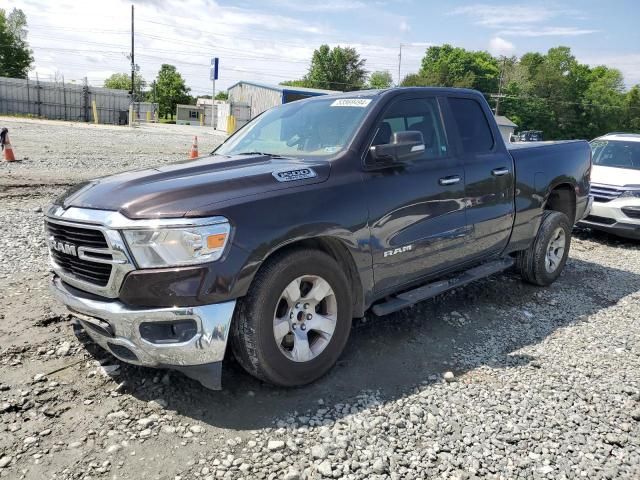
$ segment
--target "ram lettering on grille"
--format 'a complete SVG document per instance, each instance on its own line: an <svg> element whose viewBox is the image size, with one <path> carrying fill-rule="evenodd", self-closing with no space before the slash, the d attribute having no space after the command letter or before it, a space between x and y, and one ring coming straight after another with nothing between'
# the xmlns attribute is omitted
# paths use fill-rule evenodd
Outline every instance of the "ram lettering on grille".
<svg viewBox="0 0 640 480"><path fill-rule="evenodd" d="M68 244L61 241L57 241L54 237L50 237L49 242L50 248L59 252L64 253L68 255L77 256L77 250L75 245Z"/></svg>

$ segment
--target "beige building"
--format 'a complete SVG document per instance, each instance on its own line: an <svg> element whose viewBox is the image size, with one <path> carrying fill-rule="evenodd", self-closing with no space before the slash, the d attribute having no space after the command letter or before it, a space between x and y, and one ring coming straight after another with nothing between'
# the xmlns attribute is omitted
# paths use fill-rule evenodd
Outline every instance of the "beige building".
<svg viewBox="0 0 640 480"><path fill-rule="evenodd" d="M263 84L258 82L241 81L231 86L228 90L229 96L229 101L232 109L236 106L249 106L249 119L253 118L266 110L275 106L306 98L333 93L338 93L337 91L299 87Z"/></svg>
<svg viewBox="0 0 640 480"><path fill-rule="evenodd" d="M495 119L497 123L501 134L505 142L505 143L509 143L512 135L514 134L515 128L517 128L517 125L506 117L505 116L497 115Z"/></svg>
<svg viewBox="0 0 640 480"><path fill-rule="evenodd" d="M212 99L202 98L198 98L195 105L177 105L176 112L176 124L187 125L196 125L211 126L211 119ZM214 106L214 126L216 125L217 119L217 111L219 106L227 103L221 100L216 100Z"/></svg>

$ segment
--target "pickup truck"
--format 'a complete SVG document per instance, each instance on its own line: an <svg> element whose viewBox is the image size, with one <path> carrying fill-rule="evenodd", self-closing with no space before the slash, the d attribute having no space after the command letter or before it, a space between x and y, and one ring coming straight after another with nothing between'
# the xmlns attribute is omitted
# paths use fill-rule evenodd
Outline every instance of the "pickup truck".
<svg viewBox="0 0 640 480"><path fill-rule="evenodd" d="M397 88L322 96L278 106L252 120L209 155L197 159L114 175L80 184L55 201L46 211L45 226L53 270L52 293L76 316L82 329L99 345L125 363L179 370L211 389L221 388L221 365L229 343L234 356L249 373L266 382L282 386L297 386L317 380L333 366L346 346L353 318L363 317L368 310L383 316L514 265L526 281L543 286L557 280L567 260L573 225L589 212L591 150L587 141L523 144L507 149L486 100L478 91L443 88Z"/></svg>

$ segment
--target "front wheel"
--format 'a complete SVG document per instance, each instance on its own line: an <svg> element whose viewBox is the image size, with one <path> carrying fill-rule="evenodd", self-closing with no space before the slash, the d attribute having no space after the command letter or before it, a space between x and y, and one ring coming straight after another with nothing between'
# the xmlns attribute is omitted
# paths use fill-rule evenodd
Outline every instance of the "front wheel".
<svg viewBox="0 0 640 480"><path fill-rule="evenodd" d="M535 285L546 286L554 282L560 275L566 263L569 251L572 231L569 220L564 213L553 211L545 211L537 235L529 249L519 253L517 265L524 280Z"/></svg>
<svg viewBox="0 0 640 480"><path fill-rule="evenodd" d="M262 267L254 279L248 295L239 301L234 320L231 343L234 354L241 365L251 374L262 380L281 386L296 386L312 382L327 372L337 360L345 346L350 332L352 311L349 284L343 272L333 258L323 252L312 250L299 250L286 254L277 256Z"/></svg>

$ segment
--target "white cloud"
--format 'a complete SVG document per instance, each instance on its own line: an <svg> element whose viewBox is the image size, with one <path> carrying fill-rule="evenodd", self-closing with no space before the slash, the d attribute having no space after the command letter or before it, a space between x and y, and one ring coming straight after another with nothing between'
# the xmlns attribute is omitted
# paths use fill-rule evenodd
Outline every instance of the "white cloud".
<svg viewBox="0 0 640 480"><path fill-rule="evenodd" d="M313 50L322 43L355 47L367 63L366 70L396 70L400 28L387 34L383 29L371 28L371 34L357 36L360 43L338 38L325 19L314 17L310 20L285 9L265 9L222 5L215 0L135 0L136 19L135 56L141 73L148 82L155 77L162 63L174 64L192 89L192 95L210 92L209 65L211 56L220 56L220 78L216 85L217 89L224 89L239 80L252 80L276 84L284 80L300 78L306 73ZM28 41L34 51L35 69L44 81L60 72L68 82L75 78L79 83L86 76L91 84L98 86L113 72L130 72L130 62L127 57L130 49L130 0L91 1L71 0L0 0L0 8L22 8L27 16L29 27ZM362 5L362 1L344 2L337 0L326 0L322 4L313 2L302 3L303 8L352 10ZM379 21L400 26L405 17L389 14ZM402 67L414 71L420 63L407 56ZM350 31L345 36L355 36Z"/></svg>
<svg viewBox="0 0 640 480"><path fill-rule="evenodd" d="M321 2L307 2L295 0L271 0L271 3L279 7L283 7L286 9L297 11L312 12L331 12L353 10L363 8L367 8L367 6L364 2L356 0L349 1L341 0L325 0Z"/></svg>
<svg viewBox="0 0 640 480"><path fill-rule="evenodd" d="M588 29L582 29L574 27L542 27L540 28L514 28L502 30L498 32L501 35L508 36L531 37L558 36L578 36L591 34L599 32L598 30Z"/></svg>
<svg viewBox="0 0 640 480"><path fill-rule="evenodd" d="M548 20L558 15L558 11L536 5L529 6L525 5L506 5L474 4L456 8L450 13L453 15L463 15L468 16L474 19L474 23L485 26L498 28L511 25L536 23Z"/></svg>
<svg viewBox="0 0 640 480"><path fill-rule="evenodd" d="M581 28L570 26L549 26L548 23L552 21L572 21L585 18L580 13L572 10L556 8L538 4L526 5L473 4L455 8L450 15L460 15L469 17L474 24L497 30L497 35L504 36L536 37L547 36L577 36L595 33L599 30Z"/></svg>
<svg viewBox="0 0 640 480"><path fill-rule="evenodd" d="M502 38L498 37L495 37L490 40L489 45L489 52L495 56L511 56L515 51L515 45L512 43Z"/></svg>
<svg viewBox="0 0 640 480"><path fill-rule="evenodd" d="M400 23L400 31L403 32L409 32L411 29L411 27L406 20L402 20Z"/></svg>

